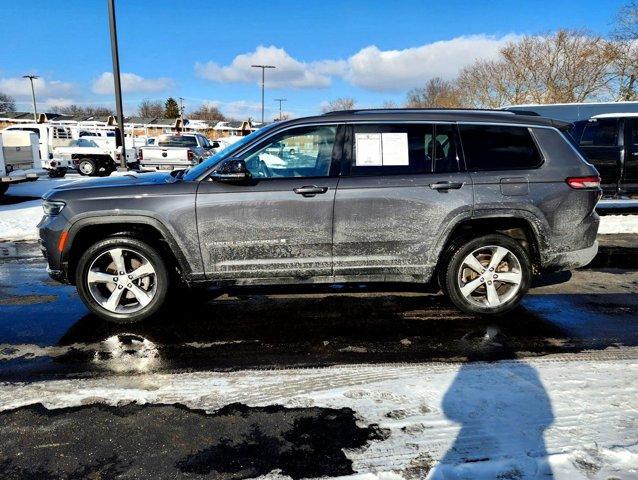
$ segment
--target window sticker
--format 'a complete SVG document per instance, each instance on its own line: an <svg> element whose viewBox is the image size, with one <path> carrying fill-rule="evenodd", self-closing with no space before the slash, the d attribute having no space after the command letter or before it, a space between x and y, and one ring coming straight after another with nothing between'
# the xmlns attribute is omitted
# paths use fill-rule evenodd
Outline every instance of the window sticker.
<svg viewBox="0 0 638 480"><path fill-rule="evenodd" d="M382 133L382 162L384 166L409 166L408 139L408 134L404 132L402 133Z"/></svg>
<svg viewBox="0 0 638 480"><path fill-rule="evenodd" d="M382 142L380 133L355 133L356 157L356 166L382 166Z"/></svg>

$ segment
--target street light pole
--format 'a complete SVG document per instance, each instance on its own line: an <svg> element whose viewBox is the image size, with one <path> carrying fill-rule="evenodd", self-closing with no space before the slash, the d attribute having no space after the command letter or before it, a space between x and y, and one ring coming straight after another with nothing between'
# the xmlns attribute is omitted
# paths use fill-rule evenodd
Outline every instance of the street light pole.
<svg viewBox="0 0 638 480"><path fill-rule="evenodd" d="M280 98L278 99L273 99L278 102L279 102L279 121L283 120L282 119L282 102L284 102L288 100L284 98Z"/></svg>
<svg viewBox="0 0 638 480"><path fill-rule="evenodd" d="M117 169L127 171L126 153L123 108L122 101L121 83L118 46L114 0L108 0L109 21L112 58L115 92L116 110L118 127L120 131L122 154L120 158L120 167Z"/></svg>
<svg viewBox="0 0 638 480"><path fill-rule="evenodd" d="M37 113L36 100L34 86L34 79L38 79L40 77L33 75L24 75L23 78L31 80L30 81L32 93L32 99L33 105L34 119L37 123L38 118L37 117Z"/></svg>
<svg viewBox="0 0 638 480"><path fill-rule="evenodd" d="M264 103L265 81L265 69L273 69L277 67L270 65L251 65L251 67L256 68L261 68L262 70L261 94L261 122L263 126L264 120Z"/></svg>

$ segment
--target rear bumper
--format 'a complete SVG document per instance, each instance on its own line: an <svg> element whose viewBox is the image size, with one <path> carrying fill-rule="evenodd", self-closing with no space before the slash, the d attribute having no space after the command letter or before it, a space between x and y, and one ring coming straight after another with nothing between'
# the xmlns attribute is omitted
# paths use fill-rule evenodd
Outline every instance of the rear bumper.
<svg viewBox="0 0 638 480"><path fill-rule="evenodd" d="M598 252L599 245L597 240L589 247L582 249L570 251L551 254L547 256L543 265L543 272L553 272L566 270L570 270L586 266L594 259Z"/></svg>

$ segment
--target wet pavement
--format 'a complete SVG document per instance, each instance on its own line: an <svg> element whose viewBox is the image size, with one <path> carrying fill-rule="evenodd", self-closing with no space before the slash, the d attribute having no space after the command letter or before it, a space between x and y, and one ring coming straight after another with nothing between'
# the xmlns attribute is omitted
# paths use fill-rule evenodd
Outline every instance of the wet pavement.
<svg viewBox="0 0 638 480"><path fill-rule="evenodd" d="M0 264L0 380L33 381L67 377L97 377L134 372L170 372L323 366L358 363L489 360L527 357L587 350L619 349L638 346L638 270L590 269L554 276L555 285L535 287L515 311L496 319L477 318L461 314L441 295L406 291L402 285L392 285L390 291L376 292L370 285L338 286L292 293L289 289L177 292L163 314L139 324L125 325L110 324L88 313L72 287L58 284L48 279L43 259L6 260Z"/></svg>

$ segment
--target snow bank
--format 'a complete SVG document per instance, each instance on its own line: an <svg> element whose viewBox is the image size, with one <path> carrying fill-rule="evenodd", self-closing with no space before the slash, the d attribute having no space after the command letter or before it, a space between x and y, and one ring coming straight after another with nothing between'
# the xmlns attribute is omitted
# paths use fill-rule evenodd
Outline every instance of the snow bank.
<svg viewBox="0 0 638 480"><path fill-rule="evenodd" d="M638 215L606 215L601 217L599 232L602 235L610 234L633 233L638 233Z"/></svg>
<svg viewBox="0 0 638 480"><path fill-rule="evenodd" d="M12 205L0 206L0 240L23 241L36 241L38 237L37 225L43 216L43 212L41 204L41 200L34 200Z"/></svg>

